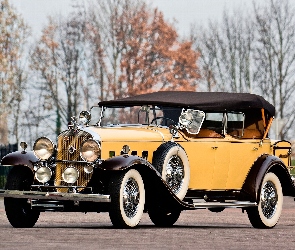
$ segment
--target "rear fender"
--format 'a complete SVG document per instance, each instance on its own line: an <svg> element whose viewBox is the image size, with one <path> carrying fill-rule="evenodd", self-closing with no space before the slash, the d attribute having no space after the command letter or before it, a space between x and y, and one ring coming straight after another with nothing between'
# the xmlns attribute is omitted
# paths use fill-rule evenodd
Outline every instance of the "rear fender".
<svg viewBox="0 0 295 250"><path fill-rule="evenodd" d="M2 158L1 163L2 166L26 166L33 170L33 165L34 163L39 161L38 159L32 151L24 152L26 151L15 151L17 152L10 153Z"/></svg>
<svg viewBox="0 0 295 250"><path fill-rule="evenodd" d="M287 168L281 160L281 159L275 156L271 155L264 154L259 157L252 166L249 172L243 185L242 189L246 194L250 196L251 201L259 202L259 196L261 188L261 184L264 177L267 172L272 172L276 174L280 180L283 190L284 195L294 195L294 190L295 192L294 186Z"/></svg>

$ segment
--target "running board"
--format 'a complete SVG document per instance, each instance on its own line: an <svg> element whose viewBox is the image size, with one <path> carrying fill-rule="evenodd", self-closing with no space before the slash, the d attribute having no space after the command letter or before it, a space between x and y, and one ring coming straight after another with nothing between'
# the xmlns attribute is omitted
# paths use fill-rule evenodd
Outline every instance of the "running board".
<svg viewBox="0 0 295 250"><path fill-rule="evenodd" d="M7 190L6 190L0 189L0 197L21 198L27 199L42 200L65 200L80 201L101 202L111 202L111 200L110 195L97 194L93 194L71 193L50 192L30 191Z"/></svg>
<svg viewBox="0 0 295 250"><path fill-rule="evenodd" d="M257 206L257 204L256 202L240 201L229 201L225 202L193 202L193 204L194 208L199 209L218 208L242 208L253 207Z"/></svg>

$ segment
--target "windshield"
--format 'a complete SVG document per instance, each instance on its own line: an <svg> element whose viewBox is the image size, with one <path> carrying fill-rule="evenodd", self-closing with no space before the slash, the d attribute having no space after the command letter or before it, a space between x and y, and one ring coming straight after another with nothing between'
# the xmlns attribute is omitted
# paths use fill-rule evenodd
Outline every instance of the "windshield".
<svg viewBox="0 0 295 250"><path fill-rule="evenodd" d="M181 108L162 107L147 105L142 106L122 107L110 107L104 108L103 114L101 117L101 121L100 125L102 126L127 125L148 125L152 124L162 126L168 126L172 124L177 124L181 112Z"/></svg>

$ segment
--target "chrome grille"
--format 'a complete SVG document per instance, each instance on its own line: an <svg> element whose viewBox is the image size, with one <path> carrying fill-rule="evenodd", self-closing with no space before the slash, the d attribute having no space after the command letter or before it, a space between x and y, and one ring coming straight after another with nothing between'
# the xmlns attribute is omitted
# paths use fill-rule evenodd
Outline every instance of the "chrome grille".
<svg viewBox="0 0 295 250"><path fill-rule="evenodd" d="M83 141L93 138L89 133L79 130L75 131L68 130L59 135L57 145L57 154L56 158L57 162L56 168L55 183L56 186L68 186L68 184L62 180L62 174L66 168L72 166L76 168L79 172L79 178L75 183L70 186L81 186L85 187L88 183L92 177L92 173L88 174L84 172L84 167L87 163L82 162L83 160L80 155L80 148ZM57 188L57 192L66 192L69 190L66 188ZM58 162L60 161L70 161L68 162Z"/></svg>

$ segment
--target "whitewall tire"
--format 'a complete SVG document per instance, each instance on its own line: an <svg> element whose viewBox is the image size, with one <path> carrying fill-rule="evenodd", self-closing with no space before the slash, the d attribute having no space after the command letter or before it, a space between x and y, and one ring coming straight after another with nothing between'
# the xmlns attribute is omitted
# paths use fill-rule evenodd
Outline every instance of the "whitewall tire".
<svg viewBox="0 0 295 250"><path fill-rule="evenodd" d="M282 211L283 201L283 196L282 187L279 179L274 173L268 172L265 176L262 182L258 205L259 206L247 209L248 216L251 223L253 227L258 228L270 228L274 227L277 223L280 217Z"/></svg>
<svg viewBox="0 0 295 250"><path fill-rule="evenodd" d="M133 169L127 170L113 177L110 182L109 186L109 190L111 197L111 205L109 215L113 225L118 228L132 228L138 225L140 221L143 214L145 202L145 194L144 183L140 174L137 170Z"/></svg>

